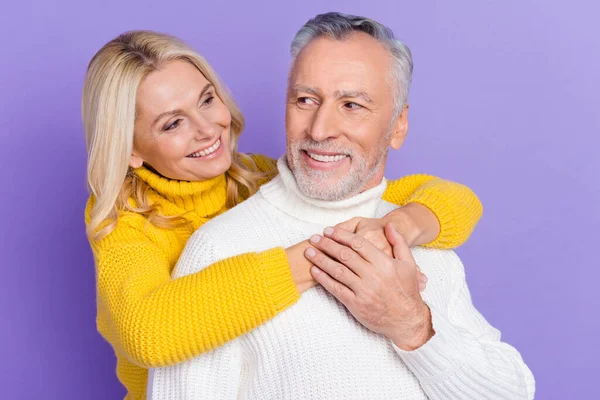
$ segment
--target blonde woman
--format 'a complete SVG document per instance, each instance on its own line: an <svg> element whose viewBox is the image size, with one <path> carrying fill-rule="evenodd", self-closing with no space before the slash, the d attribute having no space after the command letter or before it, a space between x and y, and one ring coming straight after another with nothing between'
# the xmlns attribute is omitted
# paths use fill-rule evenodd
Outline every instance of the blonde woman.
<svg viewBox="0 0 600 400"><path fill-rule="evenodd" d="M274 161L261 155L247 156L237 151L237 144L244 125L243 117L232 98L208 63L179 39L146 30L124 33L107 44L91 60L85 80L82 110L88 153L88 181L91 194L86 209L87 234L95 257L97 282L98 330L114 348L117 358L117 375L128 391L127 399L145 398L147 368L176 364L222 345L260 325L297 301L300 294L316 284L309 273L310 263L302 256L309 243L303 242L286 249L276 248L260 253L243 254L217 263L196 274L173 280L169 277L189 236L206 221L243 201L276 174ZM466 240L481 215L481 203L467 187L425 175L417 175L390 182L384 198L403 207L387 215L410 244L447 248L458 246ZM383 247L377 228L371 224L359 225L358 232Z"/></svg>

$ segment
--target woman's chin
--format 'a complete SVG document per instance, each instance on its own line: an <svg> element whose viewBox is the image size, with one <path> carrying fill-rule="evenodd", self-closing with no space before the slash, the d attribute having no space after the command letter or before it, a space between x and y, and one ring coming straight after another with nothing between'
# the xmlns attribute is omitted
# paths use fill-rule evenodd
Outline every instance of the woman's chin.
<svg viewBox="0 0 600 400"><path fill-rule="evenodd" d="M187 180L200 181L209 180L217 177L223 174L228 171L232 164L231 157L232 156L223 154L222 156L217 159L210 160L210 162L202 162L192 166L190 173L192 179Z"/></svg>

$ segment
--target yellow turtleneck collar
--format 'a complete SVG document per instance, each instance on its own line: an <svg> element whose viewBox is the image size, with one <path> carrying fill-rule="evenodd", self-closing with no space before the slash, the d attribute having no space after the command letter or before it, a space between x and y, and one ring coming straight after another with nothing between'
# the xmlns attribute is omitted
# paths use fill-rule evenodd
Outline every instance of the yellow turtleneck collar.
<svg viewBox="0 0 600 400"><path fill-rule="evenodd" d="M162 211L165 215L180 215L192 211L199 217L203 218L213 216L226 210L226 182L225 173L211 179L203 181L182 181L166 178L143 166L134 170L135 174L152 188L154 193L150 192L149 195L151 200L160 204Z"/></svg>

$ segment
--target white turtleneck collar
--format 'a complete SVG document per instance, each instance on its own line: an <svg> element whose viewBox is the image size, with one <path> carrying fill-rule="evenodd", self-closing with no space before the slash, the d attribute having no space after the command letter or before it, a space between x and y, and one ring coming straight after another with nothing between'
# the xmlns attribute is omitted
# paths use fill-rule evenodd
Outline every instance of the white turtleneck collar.
<svg viewBox="0 0 600 400"><path fill-rule="evenodd" d="M377 186L350 198L339 201L327 201L319 200L308 197L301 192L297 184L296 180L288 166L285 154L278 161L279 175L269 183L262 186L259 191L269 203L283 212L295 218L308 222L328 226L332 226L354 217L374 218L382 196L386 189L387 183L386 178Z"/></svg>

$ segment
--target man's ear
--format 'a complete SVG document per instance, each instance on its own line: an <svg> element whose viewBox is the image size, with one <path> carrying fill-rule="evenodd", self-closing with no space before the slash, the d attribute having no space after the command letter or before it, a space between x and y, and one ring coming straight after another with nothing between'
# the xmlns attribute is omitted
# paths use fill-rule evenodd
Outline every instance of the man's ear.
<svg viewBox="0 0 600 400"><path fill-rule="evenodd" d="M130 166L131 167L135 169L141 167L143 163L143 159L139 156L135 150L134 150L130 158L129 164Z"/></svg>
<svg viewBox="0 0 600 400"><path fill-rule="evenodd" d="M407 103L402 110L395 123L394 122L393 132L390 139L390 145L394 150L398 150L402 145L406 137L408 130L408 112L409 106Z"/></svg>

